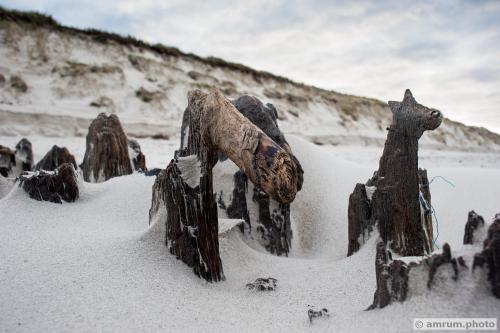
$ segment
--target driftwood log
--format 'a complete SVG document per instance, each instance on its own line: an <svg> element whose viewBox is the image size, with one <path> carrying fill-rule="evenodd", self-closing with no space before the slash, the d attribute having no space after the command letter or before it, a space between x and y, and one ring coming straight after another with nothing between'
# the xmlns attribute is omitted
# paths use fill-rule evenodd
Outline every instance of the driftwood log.
<svg viewBox="0 0 500 333"><path fill-rule="evenodd" d="M430 194L426 172L418 170L418 141L425 130L434 130L441 124L442 116L440 112L426 107L417 103L408 89L402 102L389 102L393 117L378 170L366 185L358 184L349 200L348 222L349 226L349 242L348 255L354 253L365 239L371 228L377 223L380 235L385 243L390 245L391 249L403 256L420 256L433 251L432 221L430 209Z"/></svg>
<svg viewBox="0 0 500 333"><path fill-rule="evenodd" d="M33 168L33 157L32 144L28 139L24 138L17 143L15 152L16 162L16 167L18 162L21 171L31 171Z"/></svg>
<svg viewBox="0 0 500 333"><path fill-rule="evenodd" d="M77 169L77 165L74 157L69 151L66 147L59 147L55 144L47 153L35 166L35 170L43 170L50 171L54 170L64 163L69 163L73 165L75 169Z"/></svg>
<svg viewBox="0 0 500 333"><path fill-rule="evenodd" d="M10 148L0 145L0 174L4 177L8 177L14 165L15 166L16 165L15 152L10 149Z"/></svg>
<svg viewBox="0 0 500 333"><path fill-rule="evenodd" d="M195 273L209 281L219 281L224 279L222 264L219 254L217 209L212 182L212 169L218 159L219 152L223 153L235 163L247 176L251 181L273 199L284 204L290 203L295 197L298 186L298 169L292 157L261 130L246 118L217 90L207 94L195 89L188 94L188 112L189 126L186 130L185 148L178 150L166 170L160 173L153 187L153 201L150 213L150 221L158 218L157 214L168 211L166 219L166 243L171 253L191 267Z"/></svg>
<svg viewBox="0 0 500 333"><path fill-rule="evenodd" d="M29 195L32 198L39 201L48 201L56 203L62 203L63 200L67 202L73 202L79 198L79 192L77 180L77 174L72 163L64 163L55 170L53 171L46 171L26 172L20 175L20 185Z"/></svg>
<svg viewBox="0 0 500 333"><path fill-rule="evenodd" d="M129 154L130 160L131 158L131 163L135 171L143 171L143 172L147 171L145 155L142 153L141 148L137 140L132 139L128 139Z"/></svg>
<svg viewBox="0 0 500 333"><path fill-rule="evenodd" d="M113 114L108 116L104 113L100 113L97 118L93 120L89 127L89 131L86 138L86 149L83 162L80 166L83 172L84 180L90 182L102 182L114 177L130 174L132 173L132 168L128 152L128 141L117 116Z"/></svg>
<svg viewBox="0 0 500 333"><path fill-rule="evenodd" d="M258 237L260 241L269 252L278 255L288 255L291 246L292 234L290 215L290 204L281 204L271 198L263 191L256 187L249 191L248 177L241 171L237 171L233 177L234 185L231 202L227 205L223 202L222 196L218 198L219 207L226 210L228 218L242 219L246 222L241 225L241 229L247 236ZM303 170L298 160L293 154L289 145L277 124L277 112L274 106L269 103L265 105L256 97L245 95L231 102L237 110L259 128L282 148L286 150L293 159L297 167L298 177L298 190L300 190L303 182ZM258 221L251 221L248 206L254 202L258 208ZM219 160L223 161L227 158L220 153ZM257 232L252 235L253 225Z"/></svg>

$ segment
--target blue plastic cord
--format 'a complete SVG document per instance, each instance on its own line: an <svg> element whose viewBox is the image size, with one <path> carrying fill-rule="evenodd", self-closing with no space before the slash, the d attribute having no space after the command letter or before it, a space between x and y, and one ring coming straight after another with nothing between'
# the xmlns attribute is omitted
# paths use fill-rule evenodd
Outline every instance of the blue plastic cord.
<svg viewBox="0 0 500 333"><path fill-rule="evenodd" d="M433 240L433 243L436 248L439 249L439 247L436 242L438 238L439 234L439 225L438 220L436 216L434 207L433 207L431 203L430 208L429 208L428 204L423 196L422 192L420 190L419 193L419 201L423 209L426 211L430 210L432 213L436 222L436 236Z"/></svg>
<svg viewBox="0 0 500 333"><path fill-rule="evenodd" d="M430 208L430 209L433 215L436 222L436 236L433 241L434 246L438 249L439 249L439 247L436 242L439 236L439 223L436 214L436 210L432 205L431 203ZM419 192L419 199L420 203L425 210L429 210L428 204L423 196L421 192ZM437 178L444 180L447 183L453 187L455 187L455 185L450 181L443 177L438 175L438 176L433 177L429 183L429 185Z"/></svg>
<svg viewBox="0 0 500 333"><path fill-rule="evenodd" d="M452 182L441 176L437 176L433 177L429 183L430 184L437 178L439 178L443 180L453 187L455 187L455 186Z"/></svg>

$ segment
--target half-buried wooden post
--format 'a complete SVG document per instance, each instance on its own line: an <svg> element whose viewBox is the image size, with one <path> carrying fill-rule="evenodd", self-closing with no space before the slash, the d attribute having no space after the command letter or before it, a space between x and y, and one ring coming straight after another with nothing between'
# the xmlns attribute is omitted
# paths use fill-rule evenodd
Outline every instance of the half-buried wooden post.
<svg viewBox="0 0 500 333"><path fill-rule="evenodd" d="M175 156L165 171L160 174L153 188L153 204L151 214L155 214L155 202L164 200L167 210L166 235L166 244L170 252L194 269L195 273L209 281L219 281L225 278L219 253L217 207L213 190L212 169L217 161L219 151L225 154L244 172L251 181L273 199L285 204L294 200L298 186L298 168L291 155L245 117L217 90L206 94L199 90L195 90L188 93L188 109L189 125L187 143L183 149L176 151ZM165 193L160 188L163 184Z"/></svg>
<svg viewBox="0 0 500 333"><path fill-rule="evenodd" d="M437 110L429 108L417 103L410 91L406 90L403 102L388 102L393 115L393 120L388 133L378 170L366 185L358 184L349 201L349 239L348 256L359 250L360 242L364 242L372 227L377 224L381 239L395 252L403 256L420 256L432 252L433 248L432 218L430 208L430 197L429 184L425 170L418 170L418 141L426 130L434 130L441 124L442 114Z"/></svg>
<svg viewBox="0 0 500 333"><path fill-rule="evenodd" d="M133 172L128 152L128 142L118 117L113 114L107 115L104 113L100 113L97 118L93 120L89 127L89 131L86 138L86 149L83 162L80 166L83 172L84 180L88 182L103 182L114 177L130 174Z"/></svg>

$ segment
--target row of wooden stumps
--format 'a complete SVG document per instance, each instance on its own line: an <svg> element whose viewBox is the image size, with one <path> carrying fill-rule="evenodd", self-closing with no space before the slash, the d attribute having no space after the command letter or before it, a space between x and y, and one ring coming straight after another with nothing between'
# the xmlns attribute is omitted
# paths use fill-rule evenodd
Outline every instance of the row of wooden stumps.
<svg viewBox="0 0 500 333"><path fill-rule="evenodd" d="M88 182L102 182L114 177L130 174L134 171L147 172L144 156L137 141L127 138L117 115L101 113L91 122L86 139L86 149L83 163L78 167L74 157L67 148L54 145L38 163L34 164L33 157L32 145L25 137L19 142L14 151L4 146L0 146L0 177L11 179L19 179L19 185L28 193L31 198L41 201L47 201L59 203L63 201L70 202L77 200L79 196L78 181L78 168L81 168L84 180ZM9 182L14 186L14 181Z"/></svg>
<svg viewBox="0 0 500 333"><path fill-rule="evenodd" d="M175 255L193 269L195 273L209 281L219 281L224 279L223 269L219 253L217 204L214 195L212 169L217 162L221 153L234 162L250 181L272 199L282 204L289 204L295 197L302 184L302 169L288 147L281 146L277 143L262 130L235 108L233 104L218 91L214 91L207 94L199 90L195 90L188 93L188 105L184 118L189 126L183 126L187 139L180 150L176 151L175 156L166 169L159 174L153 187L153 201L150 213L150 221L166 209L166 244L171 254Z"/></svg>

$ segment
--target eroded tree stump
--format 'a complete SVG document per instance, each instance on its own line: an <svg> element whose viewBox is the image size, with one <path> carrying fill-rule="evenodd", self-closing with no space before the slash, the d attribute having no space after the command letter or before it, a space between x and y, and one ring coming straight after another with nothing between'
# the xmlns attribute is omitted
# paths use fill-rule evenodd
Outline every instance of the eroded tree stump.
<svg viewBox="0 0 500 333"><path fill-rule="evenodd" d="M374 189L369 203L371 220L368 224L363 220L367 214L363 211L356 212L356 209L366 209L366 198L358 194L362 203L354 203L355 197L350 201L350 209L349 230L356 232L349 235L349 246L348 253L353 253L358 246L353 241L360 238L357 234L367 226L378 224L379 233L386 244L390 244L391 249L403 256L420 256L431 252L433 248L432 229L432 222L430 211L422 208L421 199L427 197L430 202L430 195L426 173L421 171L419 180L418 157L418 141L425 130L434 130L441 124L442 116L440 112L426 107L417 103L408 89L402 102L389 102L393 117L378 170L366 185Z"/></svg>
<svg viewBox="0 0 500 333"><path fill-rule="evenodd" d="M473 269L476 267L483 267L485 263L488 270L488 279L491 284L492 293L498 298L500 298L500 214L496 214L493 223L488 227L487 236L483 243L483 248L482 252L478 253L474 256Z"/></svg>
<svg viewBox="0 0 500 333"><path fill-rule="evenodd" d="M473 244L480 239L480 231L484 230L485 222L483 217L479 215L473 210L468 213L468 219L465 226L464 236L463 240L463 244Z"/></svg>
<svg viewBox="0 0 500 333"><path fill-rule="evenodd" d="M405 301L409 291L419 285L418 281L411 280L419 277L419 274L409 274L415 270L420 270L427 274L427 286L428 290L433 290L434 279L438 270L447 265L451 266L453 272L450 278L457 283L457 291L460 292L460 276L472 273L477 267L487 268L487 275L493 295L500 299L500 214L497 214L488 229L486 238L483 244L483 250L474 255L472 269L468 267L463 257L453 257L449 244L445 243L442 249L442 253L428 256L417 262L408 263L397 259L393 260L391 251L382 240L377 245L375 264L377 286L373 304L367 309L382 308L395 301L401 302ZM470 211L468 225L480 225L481 221L475 211ZM469 238L471 227L466 227L464 239ZM484 283L482 279L476 279L477 283Z"/></svg>
<svg viewBox="0 0 500 333"><path fill-rule="evenodd" d="M0 174L4 177L8 177L12 169L16 164L15 156L15 152L10 149L10 148L0 145Z"/></svg>
<svg viewBox="0 0 500 333"><path fill-rule="evenodd" d="M77 174L74 167L71 163L64 163L58 167L55 171L46 171L26 172L20 175L20 185L29 195L33 199L40 201L48 201L56 203L62 203L63 200L67 202L73 202L79 198L79 191L77 181Z"/></svg>
<svg viewBox="0 0 500 333"><path fill-rule="evenodd" d="M218 158L219 151L229 157L246 175L250 180L274 199L284 204L290 203L294 199L298 186L298 169L294 161L288 153L242 115L234 107L220 92L216 91L207 94L195 89L188 94L188 111L189 127L185 129L187 137L183 143L184 148L177 151L174 158L164 172L160 173L153 188L153 204L150 213L150 220L158 219L155 213L163 211L158 207L164 199L168 213L166 219L166 243L171 253L191 267L195 273L209 281L218 281L225 279L219 254L217 208L213 188L212 169Z"/></svg>
<svg viewBox="0 0 500 333"><path fill-rule="evenodd" d="M55 144L51 149L35 166L35 170L43 170L50 171L54 170L64 163L69 163L73 165L76 170L77 165L74 157L69 151L66 147L59 147Z"/></svg>
<svg viewBox="0 0 500 333"><path fill-rule="evenodd" d="M82 168L84 180L90 182L102 182L114 177L130 174L132 173L132 168L128 152L128 141L117 116L113 114L108 116L104 113L100 113L97 118L93 120L89 127L89 131L86 138L86 150L83 162L80 167Z"/></svg>
<svg viewBox="0 0 500 333"><path fill-rule="evenodd" d="M406 299L408 291L408 265L404 262L400 260L393 260L390 251L387 251L385 243L382 241L377 244L377 248L375 262L376 280L377 281L373 304L367 309L382 308L388 305L394 301L402 302Z"/></svg>
<svg viewBox="0 0 500 333"><path fill-rule="evenodd" d="M21 170L22 171L31 171L33 168L33 157L32 144L28 139L24 138L17 143L15 152L16 162L16 166L18 162Z"/></svg>
<svg viewBox="0 0 500 333"><path fill-rule="evenodd" d="M143 171L143 172L147 171L145 155L142 153L141 148L139 144L136 140L132 139L128 139L129 154L130 160L131 158L131 163L135 171Z"/></svg>
<svg viewBox="0 0 500 333"><path fill-rule="evenodd" d="M452 256L450 246L445 242L442 253L433 255L425 258L419 262L413 262L407 263L401 260L393 259L391 252L382 240L377 245L377 249L375 261L375 266L377 286L374 295L374 300L372 305L367 309L370 310L376 308L382 308L394 302L404 302L407 298L410 288L410 270L421 269L427 272L427 288L431 289L432 283L439 268L446 264L450 264L454 270L453 280L457 281L459 272L458 268L458 264L466 268L465 262L462 257L455 258Z"/></svg>

